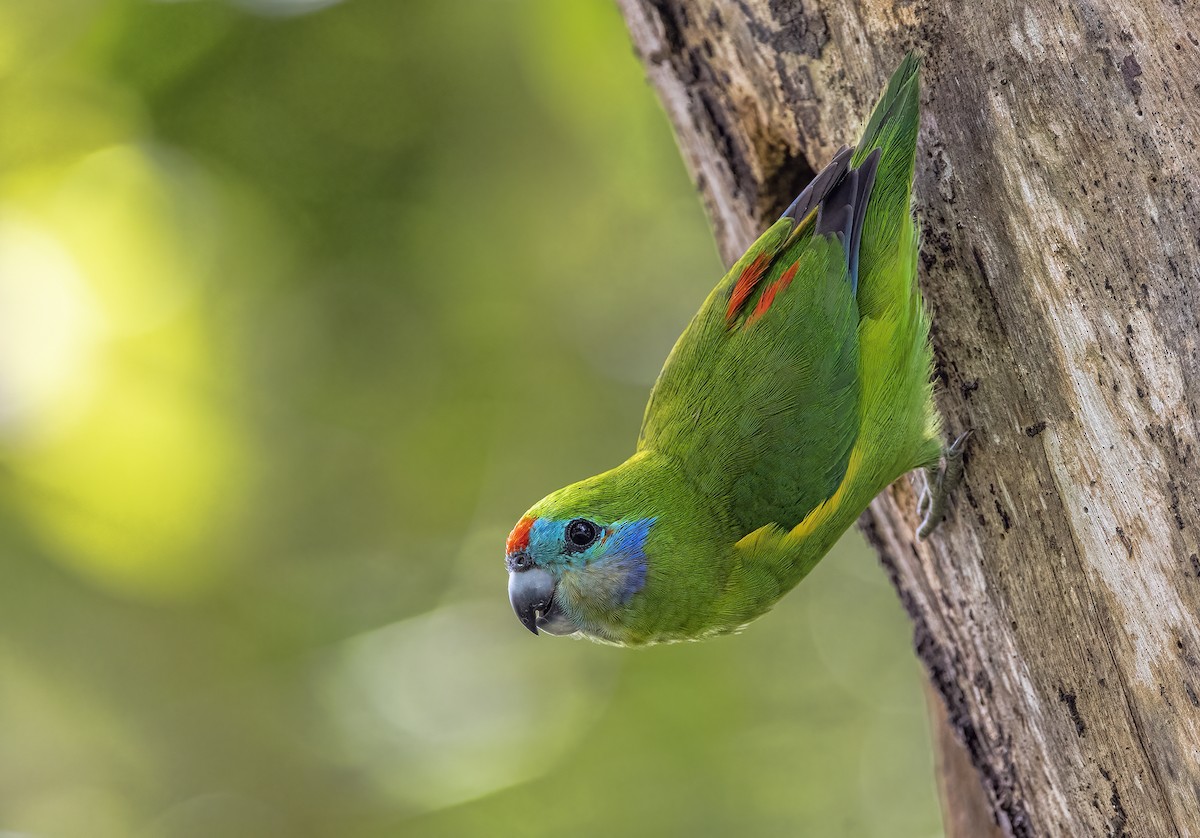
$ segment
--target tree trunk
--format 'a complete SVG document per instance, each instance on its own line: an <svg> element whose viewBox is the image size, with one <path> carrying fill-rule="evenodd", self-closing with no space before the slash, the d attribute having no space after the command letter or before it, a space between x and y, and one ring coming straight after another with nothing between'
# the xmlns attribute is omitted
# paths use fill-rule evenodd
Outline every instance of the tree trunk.
<svg viewBox="0 0 1200 838"><path fill-rule="evenodd" d="M914 622L917 650L986 794L986 812L1011 836L1200 836L1200 513L1195 462L1200 411L1200 210L1194 190L1200 187L1200 16L1188 0L1061 4L1050 0L967 4L936 0L618 0L708 206L725 259L733 260L842 143L852 142L888 76L909 47L926 54L916 193L923 234L921 284L932 314L941 406L951 431L974 428L965 481L942 528L927 545L914 541L916 476L900 480L861 519Z"/></svg>

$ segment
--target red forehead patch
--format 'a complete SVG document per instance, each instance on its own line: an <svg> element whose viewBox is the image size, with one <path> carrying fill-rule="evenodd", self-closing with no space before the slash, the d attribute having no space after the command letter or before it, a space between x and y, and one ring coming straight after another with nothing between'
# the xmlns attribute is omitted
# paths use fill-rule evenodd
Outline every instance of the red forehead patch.
<svg viewBox="0 0 1200 838"><path fill-rule="evenodd" d="M508 536L506 544L506 554L510 555L527 549L529 544L529 533L535 519L526 515L519 521Z"/></svg>

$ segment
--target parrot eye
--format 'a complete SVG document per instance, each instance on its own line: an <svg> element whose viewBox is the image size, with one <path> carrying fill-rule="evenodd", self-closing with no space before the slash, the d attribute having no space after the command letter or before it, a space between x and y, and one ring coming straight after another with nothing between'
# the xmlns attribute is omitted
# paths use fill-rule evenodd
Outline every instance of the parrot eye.
<svg viewBox="0 0 1200 838"><path fill-rule="evenodd" d="M597 540L600 531L597 525L585 519L575 519L566 526L566 537L569 549L580 550L587 548Z"/></svg>

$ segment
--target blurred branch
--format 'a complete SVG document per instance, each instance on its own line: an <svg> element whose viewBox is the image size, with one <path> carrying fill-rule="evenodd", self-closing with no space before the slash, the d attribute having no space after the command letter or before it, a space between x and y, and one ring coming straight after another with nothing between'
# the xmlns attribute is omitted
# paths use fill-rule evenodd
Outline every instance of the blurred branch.
<svg viewBox="0 0 1200 838"><path fill-rule="evenodd" d="M1200 45L1181 5L1122 2L1066 7L1043 0L993 6L974 16L949 3L893 4L853 0L618 0L635 44L674 124L683 154L704 196L723 255L730 262L839 144L850 141L903 51L918 46L928 58L916 191L924 230L922 286L933 315L941 407L952 430L977 429L966 480L945 525L928 545L914 541L915 501L910 477L877 499L861 521L914 621L917 649L946 710L938 741L956 737L986 790L986 808L949 795L947 823L971 823L965 834L984 835L992 818L1010 835L1200 835L1200 503L1194 459L1200 446L1199 239L1196 79L1200 77ZM960 759L943 748L943 789L962 789Z"/></svg>

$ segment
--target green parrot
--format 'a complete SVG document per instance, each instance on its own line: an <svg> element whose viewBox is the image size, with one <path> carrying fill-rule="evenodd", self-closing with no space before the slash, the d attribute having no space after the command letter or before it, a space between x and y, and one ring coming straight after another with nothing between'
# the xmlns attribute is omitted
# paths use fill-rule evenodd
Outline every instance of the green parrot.
<svg viewBox="0 0 1200 838"><path fill-rule="evenodd" d="M943 451L940 418L932 398L929 323L916 282L919 236L910 205L919 117L919 58L909 53L891 79L856 148L844 147L719 282L674 346L651 393L634 455L616 468L551 493L517 522L505 545L510 601L520 621L533 633L575 634L627 646L698 639L736 631L767 611L805 576L881 490L914 467L927 469L928 488L920 500L921 538L928 535L944 515L946 497L961 476L962 437Z"/></svg>

